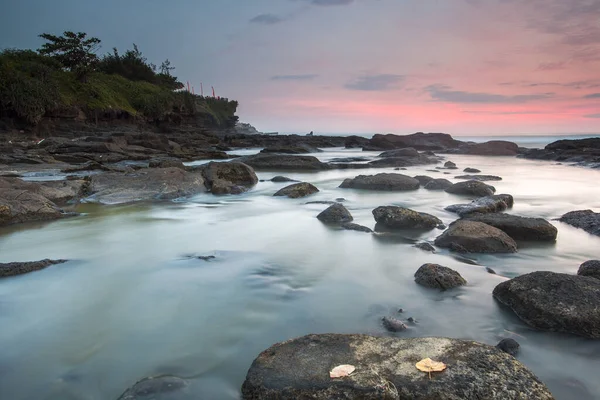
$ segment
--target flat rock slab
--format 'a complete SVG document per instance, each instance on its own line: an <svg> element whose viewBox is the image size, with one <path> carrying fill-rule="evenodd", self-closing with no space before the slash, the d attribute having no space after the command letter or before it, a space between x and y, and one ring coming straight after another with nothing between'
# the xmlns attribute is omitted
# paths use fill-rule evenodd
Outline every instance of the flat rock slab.
<svg viewBox="0 0 600 400"><path fill-rule="evenodd" d="M446 192L454 194L465 195L480 197L489 196L493 195L496 191L494 187L475 180L468 180L470 181L460 182L455 184L445 190Z"/></svg>
<svg viewBox="0 0 600 400"><path fill-rule="evenodd" d="M352 179L345 179L339 187L342 188L347 188L371 190L382 191L404 191L417 190L420 186L419 181L411 177L402 174L392 173L382 173L374 175L360 175Z"/></svg>
<svg viewBox="0 0 600 400"><path fill-rule="evenodd" d="M519 318L532 327L543 330L569 333L594 339L600 339L600 280L592 277L564 274L545 271L540 271L523 275L497 285L493 291L494 298L506 306L512 309Z"/></svg>
<svg viewBox="0 0 600 400"><path fill-rule="evenodd" d="M304 182L300 182L302 183L293 184L285 187L276 192L273 196L285 196L291 198L299 198L303 197L319 192L318 188L311 184Z"/></svg>
<svg viewBox="0 0 600 400"><path fill-rule="evenodd" d="M503 231L515 240L530 241L542 241L555 242L558 231L556 227L546 220L542 218L531 218L501 213L490 213L488 214L474 214L466 217L467 220L481 222L497 228Z"/></svg>
<svg viewBox="0 0 600 400"><path fill-rule="evenodd" d="M511 237L501 230L486 224L480 222L472 221L458 220L451 224L447 230L435 240L435 246L447 248L455 251L477 253L513 253L517 251L517 244Z"/></svg>
<svg viewBox="0 0 600 400"><path fill-rule="evenodd" d="M562 216L559 221L566 223L574 227L582 229L591 234L598 236L600 236L600 213L596 213L591 210L582 210L570 212Z"/></svg>
<svg viewBox="0 0 600 400"><path fill-rule="evenodd" d="M495 195L483 197L475 200L467 204L459 204L447 206L445 210L456 213L462 217L476 213L491 213L500 212L512 207L514 204L513 196L506 194L501 194L499 195Z"/></svg>
<svg viewBox="0 0 600 400"><path fill-rule="evenodd" d="M276 344L261 353L252 364L242 387L242 399L247 400L280 399L366 399L437 399L441 400L510 399L530 400L553 399L552 395L540 380L515 358L494 347L471 341L434 337L404 339L363 335L322 334L310 335ZM431 379L415 367L416 362L428 357L448 365L444 371L431 373ZM341 364L351 364L357 369L348 377L330 379L329 371Z"/></svg>
<svg viewBox="0 0 600 400"><path fill-rule="evenodd" d="M475 180L476 181L501 181L502 179L501 177L492 175L459 175L461 176L456 176L455 179Z"/></svg>
<svg viewBox="0 0 600 400"><path fill-rule="evenodd" d="M44 260L29 262L22 262L0 263L0 278L1 278L19 275L43 269L50 266L67 262L69 260L56 260L44 259Z"/></svg>

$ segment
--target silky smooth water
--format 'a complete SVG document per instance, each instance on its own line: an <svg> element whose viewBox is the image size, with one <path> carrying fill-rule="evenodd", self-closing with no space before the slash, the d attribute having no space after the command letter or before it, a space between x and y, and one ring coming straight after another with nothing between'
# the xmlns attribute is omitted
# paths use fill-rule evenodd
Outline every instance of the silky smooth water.
<svg viewBox="0 0 600 400"><path fill-rule="evenodd" d="M458 217L443 210L446 205L470 201L465 197L421 189L412 192L386 193L337 188L344 178L392 170L338 170L306 173L258 172L260 180L281 174L315 184L321 192L302 200L271 196L286 183L260 182L251 192L237 196L216 196L204 194L175 202L115 206L81 205L82 216L49 223L0 228L0 262L64 258L72 261L29 274L0 280L0 399L15 400L116 399L129 386L147 375L172 374L191 379L191 398L236 399L251 361L270 344L306 334L328 332L389 335L380 324L380 318L404 310L401 318L415 317L418 323L397 337L436 336L471 339L495 345L501 338L512 337L522 345L518 358L546 383L558 399L600 399L600 342L561 334L534 331L494 301L490 292L505 279L541 269L574 274L583 261L600 257L600 238L553 220L568 211L591 208L600 211L600 171L508 157L451 156L447 157L461 168L449 174L425 172L433 166L411 167L400 173L452 178L469 166L505 178L500 182L491 182L499 192L515 195L514 214L546 218L559 228L557 244L520 243L517 255L476 255L468 263L443 250L434 255L412 247L417 240L432 240L442 232L437 230L422 234L375 235L329 228L314 217L328 205L304 203L343 197L356 222L373 228L372 208L382 205L400 205L436 215L448 224ZM434 262L456 269L469 283L463 288L442 292L416 286L413 275L420 265ZM349 156L377 155L354 150L334 149L315 155L324 160ZM213 255L217 258L205 262L190 255ZM495 269L497 276L486 272L485 266Z"/></svg>

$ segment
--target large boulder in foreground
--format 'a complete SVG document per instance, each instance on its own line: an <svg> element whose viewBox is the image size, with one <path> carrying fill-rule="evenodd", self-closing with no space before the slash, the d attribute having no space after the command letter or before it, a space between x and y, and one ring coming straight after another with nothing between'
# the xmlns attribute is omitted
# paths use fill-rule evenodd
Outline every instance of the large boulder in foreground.
<svg viewBox="0 0 600 400"><path fill-rule="evenodd" d="M206 187L214 194L239 194L248 190L257 184L258 178L251 166L238 162L211 162L201 167L202 175L204 177Z"/></svg>
<svg viewBox="0 0 600 400"><path fill-rule="evenodd" d="M513 253L517 251L517 244L511 237L501 230L486 224L479 222L462 220L458 220L451 224L447 230L435 240L435 245L439 247L448 248L454 251L476 253Z"/></svg>
<svg viewBox="0 0 600 400"><path fill-rule="evenodd" d="M150 377L141 380L133 386L125 391L117 400L144 400L177 399L183 399L182 395L187 399L190 394L188 388L189 385L187 381L178 377L165 375L165 376Z"/></svg>
<svg viewBox="0 0 600 400"><path fill-rule="evenodd" d="M116 204L140 201L159 200L169 200L192 195L207 191L201 172L188 172L181 169L172 167L170 168L154 168L144 169L131 173L105 173L92 176L91 185L91 192L94 194L85 200L90 201L107 204Z"/></svg>
<svg viewBox="0 0 600 400"><path fill-rule="evenodd" d="M325 170L330 168L330 166L318 160L316 157L312 156L285 155L281 154L267 154L261 153L253 155L238 158L236 161L241 162L250 166L257 170L297 171L312 171Z"/></svg>
<svg viewBox="0 0 600 400"><path fill-rule="evenodd" d="M595 278L600 280L600 260L590 260L581 264L578 270L577 275L582 276L587 276Z"/></svg>
<svg viewBox="0 0 600 400"><path fill-rule="evenodd" d="M512 309L519 318L536 329L568 333L595 339L600 339L600 286L600 280L590 277L565 274L543 271L539 271L523 275L501 283L493 291L493 295L496 300Z"/></svg>
<svg viewBox="0 0 600 400"><path fill-rule="evenodd" d="M44 259L44 260L29 262L22 262L0 263L0 278L19 275L43 269L50 266L67 262L67 260L56 260Z"/></svg>
<svg viewBox="0 0 600 400"><path fill-rule="evenodd" d="M393 229L419 229L430 230L443 225L443 222L438 218L429 214L415 211L407 208L394 206L381 206L372 211L374 218L377 223L375 230L377 231Z"/></svg>
<svg viewBox="0 0 600 400"><path fill-rule="evenodd" d="M445 210L456 213L461 217L472 214L479 213L491 213L500 212L512 207L514 203L513 196L508 194L502 194L498 195L495 195L483 197L475 200L467 204L458 204L445 207Z"/></svg>
<svg viewBox="0 0 600 400"><path fill-rule="evenodd" d="M466 195L478 197L490 196L494 194L496 191L494 187L475 180L469 180L471 181L460 182L453 185L445 190L446 192L454 194L462 195Z"/></svg>
<svg viewBox="0 0 600 400"><path fill-rule="evenodd" d="M318 188L311 184L306 182L302 182L287 186L281 189L274 194L274 196L286 196L290 198L299 198L303 197L319 192Z"/></svg>
<svg viewBox="0 0 600 400"><path fill-rule="evenodd" d="M342 188L347 188L371 190L384 191L404 191L417 190L420 185L419 181L406 175L394 173L381 173L374 175L360 175L352 179L345 179L339 187Z"/></svg>
<svg viewBox="0 0 600 400"><path fill-rule="evenodd" d="M430 288L445 290L464 285L468 282L456 271L450 268L436 264L427 263L421 266L416 272L414 276L417 284Z"/></svg>
<svg viewBox="0 0 600 400"><path fill-rule="evenodd" d="M353 218L350 212L343 205L339 203L335 203L316 216L321 221L325 223L332 224L341 224L351 222Z"/></svg>
<svg viewBox="0 0 600 400"><path fill-rule="evenodd" d="M544 241L555 242L557 235L557 228L545 219L541 218L531 218L501 213L494 213L490 214L474 214L466 217L467 220L481 222L497 228L505 232L512 238L516 240L527 241Z"/></svg>
<svg viewBox="0 0 600 400"><path fill-rule="evenodd" d="M393 337L376 337L365 335L322 334L306 336L276 344L261 353L252 363L242 387L242 400L288 399L344 399L348 400L403 399L469 400L482 399L511 399L548 400L554 397L537 377L515 358L494 347L471 341L434 337L401 339ZM444 371L431 373L431 379L415 367L416 362L426 358L443 362L448 366ZM350 376L339 378L330 378L329 372L335 367L343 364L353 365L356 369Z"/></svg>
<svg viewBox="0 0 600 400"><path fill-rule="evenodd" d="M582 229L591 234L598 236L600 236L600 213L596 213L591 210L582 210L578 211L573 211L563 215L559 220L572 226Z"/></svg>

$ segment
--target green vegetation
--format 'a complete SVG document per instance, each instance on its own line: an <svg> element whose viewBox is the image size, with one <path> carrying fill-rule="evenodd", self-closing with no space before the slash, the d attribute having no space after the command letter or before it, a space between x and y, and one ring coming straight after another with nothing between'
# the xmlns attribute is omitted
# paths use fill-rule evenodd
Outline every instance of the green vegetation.
<svg viewBox="0 0 600 400"><path fill-rule="evenodd" d="M0 118L9 118L35 126L45 117L60 115L72 115L74 110L83 112L88 118L122 118L143 119L151 122L178 121L186 117L194 118L198 117L212 125L231 126L238 120L235 114L238 103L227 99L197 96L182 90L183 86L171 73L174 69L168 60L164 61L158 71L155 65L148 62L136 45L121 55L116 48L110 53L100 58L95 53L101 41L96 38L88 38L85 33L65 32L63 36L44 34L39 36L49 41L37 52L30 50L5 50L0 53Z"/></svg>

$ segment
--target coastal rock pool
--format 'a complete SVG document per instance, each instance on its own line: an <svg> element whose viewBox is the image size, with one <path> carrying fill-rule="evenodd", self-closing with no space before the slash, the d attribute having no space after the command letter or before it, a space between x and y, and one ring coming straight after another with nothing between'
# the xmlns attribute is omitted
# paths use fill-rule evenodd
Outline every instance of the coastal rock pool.
<svg viewBox="0 0 600 400"><path fill-rule="evenodd" d="M474 340L494 345L504 338L516 339L521 346L518 359L533 371L559 399L599 399L600 342L569 335L534 331L492 298L492 289L502 281L525 273L542 270L575 274L583 261L600 258L600 238L554 220L570 210L600 209L600 171L517 158L447 155L460 169L428 172L433 166L408 167L403 175L427 175L454 181L469 166L504 179L491 183L499 193L513 194L515 201L511 214L547 219L559 229L556 244L519 243L519 253L498 255L468 255L467 259L439 248L435 254L413 247L418 241L431 241L442 232L436 229L422 234L374 234L330 228L315 217L329 205L305 203L315 201L334 201L340 197L358 224L374 228L373 209L384 205L397 205L432 214L447 225L459 217L443 209L448 205L466 202L470 199L441 191L379 192L337 188L343 180L357 175L396 171L390 168L293 173L283 171L257 172L259 179L267 180L279 174L316 185L320 192L305 198L291 199L271 196L289 183L260 182L248 193L234 196L201 195L172 202L107 206L86 203L79 206L82 216L49 223L0 227L0 262L25 261L49 258L71 260L33 273L0 280L0 399L81 400L114 399L143 377L167 374L189 379L188 398L237 399L248 368L258 354L273 343L311 333L364 333L402 337L439 336ZM455 269L468 281L466 286L443 292L418 286L413 275L424 263L435 263ZM330 148L314 155L323 161L344 157L375 157L377 153ZM385 315L417 320L402 332L391 334L380 323Z"/></svg>

